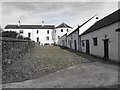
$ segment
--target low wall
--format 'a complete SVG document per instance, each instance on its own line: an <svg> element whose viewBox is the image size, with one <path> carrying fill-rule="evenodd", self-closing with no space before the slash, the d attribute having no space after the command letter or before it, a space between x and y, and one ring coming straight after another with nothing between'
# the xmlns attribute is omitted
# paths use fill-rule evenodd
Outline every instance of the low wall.
<svg viewBox="0 0 120 90"><path fill-rule="evenodd" d="M2 41L2 69L4 69L11 64L16 60L20 60L18 59L30 50L30 49L34 47L35 43L32 41L22 40L18 39L6 38L1 38L0 41Z"/></svg>

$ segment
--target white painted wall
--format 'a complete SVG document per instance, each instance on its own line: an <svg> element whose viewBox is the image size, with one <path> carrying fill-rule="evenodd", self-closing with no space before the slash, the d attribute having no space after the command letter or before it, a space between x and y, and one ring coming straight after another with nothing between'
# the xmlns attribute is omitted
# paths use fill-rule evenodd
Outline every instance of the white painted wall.
<svg viewBox="0 0 120 90"><path fill-rule="evenodd" d="M70 36L67 36L67 41L71 40L72 44L71 49L74 49L75 51L75 45L74 40L76 40L76 50L79 50L79 46L78 43L79 45L78 40L79 34L79 30L77 30L72 33L68 35ZM66 44L69 45L66 47L70 48L70 44Z"/></svg>
<svg viewBox="0 0 120 90"><path fill-rule="evenodd" d="M42 45L46 44L44 43L49 43L50 44L54 43L52 37L52 33L53 29L9 29L5 29L5 31L11 31L9 30L14 31L16 31L18 34L20 30L23 30L23 34L20 34L24 36L24 37L28 37L28 33L31 33L31 38L30 36L31 40L32 40L36 42L37 42L37 37L38 37L41 44ZM49 30L49 34L47 34L47 30ZM49 37L49 40L46 39L46 37ZM37 35L37 30L38 30L38 34Z"/></svg>
<svg viewBox="0 0 120 90"><path fill-rule="evenodd" d="M59 39L58 44L58 45L62 46L67 47L67 35L66 34L64 35Z"/></svg>
<svg viewBox="0 0 120 90"><path fill-rule="evenodd" d="M106 34L108 39L109 37L109 58L112 60L116 60L117 62L118 58L118 33L114 32L116 31L114 30L118 28L118 23L114 23L114 24L107 26L96 31L86 34L82 36L81 35L81 40L87 40L88 39L90 43L90 54L91 54L102 57L104 56L104 46L103 39L105 39L105 36ZM98 41L98 46L93 46L93 38L96 37L97 37ZM84 47L82 47L82 52L86 52L86 42Z"/></svg>
<svg viewBox="0 0 120 90"><path fill-rule="evenodd" d="M71 28L58 28L54 30L54 40L56 43L57 45L58 43L58 39L59 41L58 36L61 37L65 34L67 33L67 29L68 29L69 32L71 29ZM61 29L63 29L63 32L61 32Z"/></svg>

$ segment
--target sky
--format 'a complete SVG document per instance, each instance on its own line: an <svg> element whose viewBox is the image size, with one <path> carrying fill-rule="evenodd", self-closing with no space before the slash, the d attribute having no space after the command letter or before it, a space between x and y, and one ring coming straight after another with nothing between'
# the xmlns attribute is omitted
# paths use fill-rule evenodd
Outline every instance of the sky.
<svg viewBox="0 0 120 90"><path fill-rule="evenodd" d="M101 0L97 2L95 2L95 0L92 1L88 0L70 0L66 0L59 2L60 0L57 2L55 0L51 0L51 2L48 0L44 0L44 2L40 0L39 1L37 0L29 1L31 0L19 0L19 2L14 0L5 0L1 2L0 3L0 10L1 14L0 21L2 21L0 24L3 29L7 24L18 24L18 20L22 21L21 22L21 24L29 24L38 25L42 24L42 21L44 21L44 24L52 24L56 26L64 22L73 27L74 27L83 23L87 20L93 16L97 14L98 15L100 19L104 17L117 10L118 8L118 0Z"/></svg>

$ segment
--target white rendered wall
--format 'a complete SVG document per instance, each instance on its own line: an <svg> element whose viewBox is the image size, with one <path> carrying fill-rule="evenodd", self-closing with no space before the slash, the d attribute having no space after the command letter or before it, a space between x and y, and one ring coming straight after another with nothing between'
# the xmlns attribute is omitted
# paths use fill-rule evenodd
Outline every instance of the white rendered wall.
<svg viewBox="0 0 120 90"><path fill-rule="evenodd" d="M78 30L77 30L72 33L68 35L70 36L67 36L68 40L71 40L72 44L72 48L70 49L75 49L74 39L75 41L76 39L76 45L77 45L76 49L79 50L78 39L79 36L77 35L79 34ZM67 46L70 48L70 45Z"/></svg>
<svg viewBox="0 0 120 90"><path fill-rule="evenodd" d="M32 40L36 42L37 42L37 38L39 38L40 43L44 45L45 43L49 43L52 44L53 42L52 37L52 33L53 29L9 29L5 29L5 31L11 31L9 30L14 31L16 31L18 34L20 30L23 30L23 33L21 35L25 36L23 37L28 37L28 33L31 33L31 38L30 36L31 40ZM47 30L49 30L49 34L47 34ZM49 40L46 39L46 37L49 37ZM37 30L38 30L38 34L37 35Z"/></svg>
<svg viewBox="0 0 120 90"><path fill-rule="evenodd" d="M58 45L66 47L67 43L67 35L65 35L61 37L58 42Z"/></svg>
<svg viewBox="0 0 120 90"><path fill-rule="evenodd" d="M68 29L69 32L71 29L71 28L58 28L54 30L54 39L57 44L59 39L58 40L58 36L61 37L65 34L67 33L67 29ZM61 32L61 29L63 29L63 32Z"/></svg>

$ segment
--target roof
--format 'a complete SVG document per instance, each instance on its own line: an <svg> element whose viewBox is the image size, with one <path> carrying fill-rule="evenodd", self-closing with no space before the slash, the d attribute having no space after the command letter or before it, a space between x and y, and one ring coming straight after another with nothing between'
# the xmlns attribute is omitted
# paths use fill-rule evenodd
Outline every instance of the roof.
<svg viewBox="0 0 120 90"><path fill-rule="evenodd" d="M71 31L67 33L68 36L75 32L77 30L79 30L79 28L86 24L88 22L96 16L96 15L92 17L82 24L77 26L71 30Z"/></svg>
<svg viewBox="0 0 120 90"><path fill-rule="evenodd" d="M118 18L118 15L120 15L120 9L118 9L118 10L109 15L98 21L86 31L82 34L80 35L85 35L86 34L94 31L99 30L99 29L112 24L116 22L120 21L120 18Z"/></svg>
<svg viewBox="0 0 120 90"><path fill-rule="evenodd" d="M63 22L64 23L62 23L55 28L72 28L72 27L68 25Z"/></svg>
<svg viewBox="0 0 120 90"><path fill-rule="evenodd" d="M40 25L19 25L21 26L15 25L8 25L3 29L54 29L56 27L53 25L42 25L44 26Z"/></svg>

